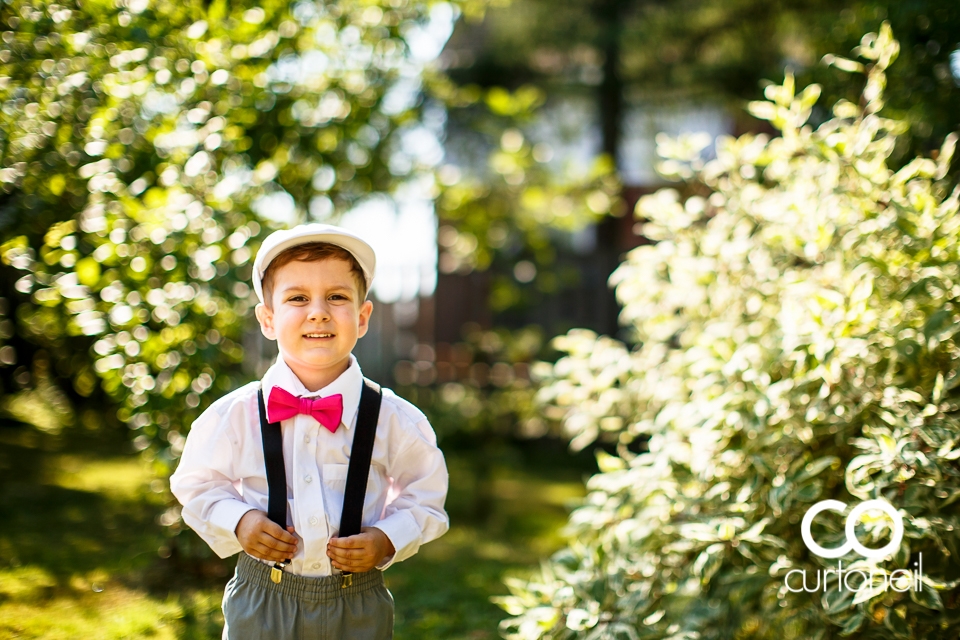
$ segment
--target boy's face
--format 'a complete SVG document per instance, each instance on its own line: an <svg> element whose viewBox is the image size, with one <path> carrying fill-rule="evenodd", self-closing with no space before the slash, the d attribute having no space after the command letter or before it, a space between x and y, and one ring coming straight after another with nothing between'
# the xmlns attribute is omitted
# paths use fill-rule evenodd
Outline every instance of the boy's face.
<svg viewBox="0 0 960 640"><path fill-rule="evenodd" d="M358 339L367 332L372 303L360 300L358 288L349 263L338 258L312 262L294 261L280 267L273 275L272 309L262 304L255 309L263 334L269 339L276 339L284 360L309 390L314 391L326 386L347 369L350 355Z"/></svg>

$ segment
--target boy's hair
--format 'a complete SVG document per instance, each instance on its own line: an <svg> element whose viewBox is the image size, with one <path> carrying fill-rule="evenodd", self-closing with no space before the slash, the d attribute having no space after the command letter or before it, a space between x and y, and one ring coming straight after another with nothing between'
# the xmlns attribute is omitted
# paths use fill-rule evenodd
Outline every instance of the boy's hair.
<svg viewBox="0 0 960 640"><path fill-rule="evenodd" d="M342 247L331 243L321 242L312 242L298 245L284 250L273 259L265 270L262 280L263 299L266 306L272 309L273 278L276 272L281 267L294 261L317 262L333 259L342 260L349 264L351 273L356 283L359 294L358 303L362 303L366 298L367 293L365 276L359 263L352 253Z"/></svg>

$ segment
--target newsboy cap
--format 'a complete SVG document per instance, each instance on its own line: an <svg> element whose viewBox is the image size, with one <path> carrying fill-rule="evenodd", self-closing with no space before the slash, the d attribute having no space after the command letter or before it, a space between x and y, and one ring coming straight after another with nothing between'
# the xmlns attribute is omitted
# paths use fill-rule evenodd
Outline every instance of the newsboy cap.
<svg viewBox="0 0 960 640"><path fill-rule="evenodd" d="M263 302L262 280L265 272L272 261L284 250L307 243L322 242L339 246L351 253L359 264L363 272L368 290L374 278L376 262L375 252L368 243L353 233L343 228L328 224L312 223L297 226L287 230L280 230L271 234L263 241L254 260L252 277L254 290L259 300Z"/></svg>

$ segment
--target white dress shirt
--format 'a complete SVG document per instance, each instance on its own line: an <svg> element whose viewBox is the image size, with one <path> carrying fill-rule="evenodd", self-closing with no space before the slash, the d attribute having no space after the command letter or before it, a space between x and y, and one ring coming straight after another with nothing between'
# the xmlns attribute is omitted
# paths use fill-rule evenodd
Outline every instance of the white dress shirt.
<svg viewBox="0 0 960 640"><path fill-rule="evenodd" d="M182 517L221 558L243 551L234 531L241 517L252 508L267 512L268 494L257 399L258 383L252 383L230 393L212 404L191 426L178 468L171 478L171 490L183 506ZM352 355L349 369L328 386L310 393L281 357L262 378L265 402L275 385L297 396L343 395L342 425L333 434L309 415L299 415L281 422L287 489L288 521L301 539L287 571L306 576L325 576L337 573L326 554L327 541L338 533L348 466L363 379L357 360ZM434 432L425 417L416 407L384 388L363 511L362 526L376 526L391 540L396 554L380 563L380 570L415 554L421 545L446 533L449 525L444 506L448 485L447 469Z"/></svg>

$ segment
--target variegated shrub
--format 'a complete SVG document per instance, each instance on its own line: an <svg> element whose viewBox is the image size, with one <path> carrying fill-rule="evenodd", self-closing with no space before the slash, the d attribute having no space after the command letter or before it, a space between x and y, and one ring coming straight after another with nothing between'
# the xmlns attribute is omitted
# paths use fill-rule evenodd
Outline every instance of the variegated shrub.
<svg viewBox="0 0 960 640"><path fill-rule="evenodd" d="M751 113L772 123L781 136L751 135L717 140L715 159L700 160L706 139L660 140L663 173L687 181L686 198L669 188L643 198L636 209L646 235L656 243L633 250L612 278L623 306L622 321L635 331L636 348L580 330L556 340L565 356L546 371L540 400L565 412L565 426L576 448L598 439L617 443L618 455L600 454L601 472L589 481L589 495L569 520L569 546L547 562L538 577L510 583L512 595L499 601L511 616L501 626L506 638L654 638L718 640L749 638L955 638L960 632L960 547L956 530L960 513L960 317L960 193L949 173L956 136L950 136L933 158L917 158L896 169L891 159L906 123L882 115L885 69L896 57L898 46L887 26L865 37L857 53L865 63L831 57L828 62L866 77L861 103L840 102L818 128L807 123L820 91L812 85L797 95L792 78L766 89L767 101L750 104ZM819 500L837 499L849 504L873 498L886 499L904 520L905 536L897 552L876 561L845 555L845 566L873 569L879 580L897 570L922 588L901 592L871 583L852 591L795 592L784 585L792 570L815 572L837 564L811 554L801 539L801 518ZM859 542L878 548L891 536L891 519L868 512L855 528ZM844 539L842 519L821 516L815 530L820 545L836 548ZM914 571L922 553L923 579ZM628 444L646 442L641 454Z"/></svg>

